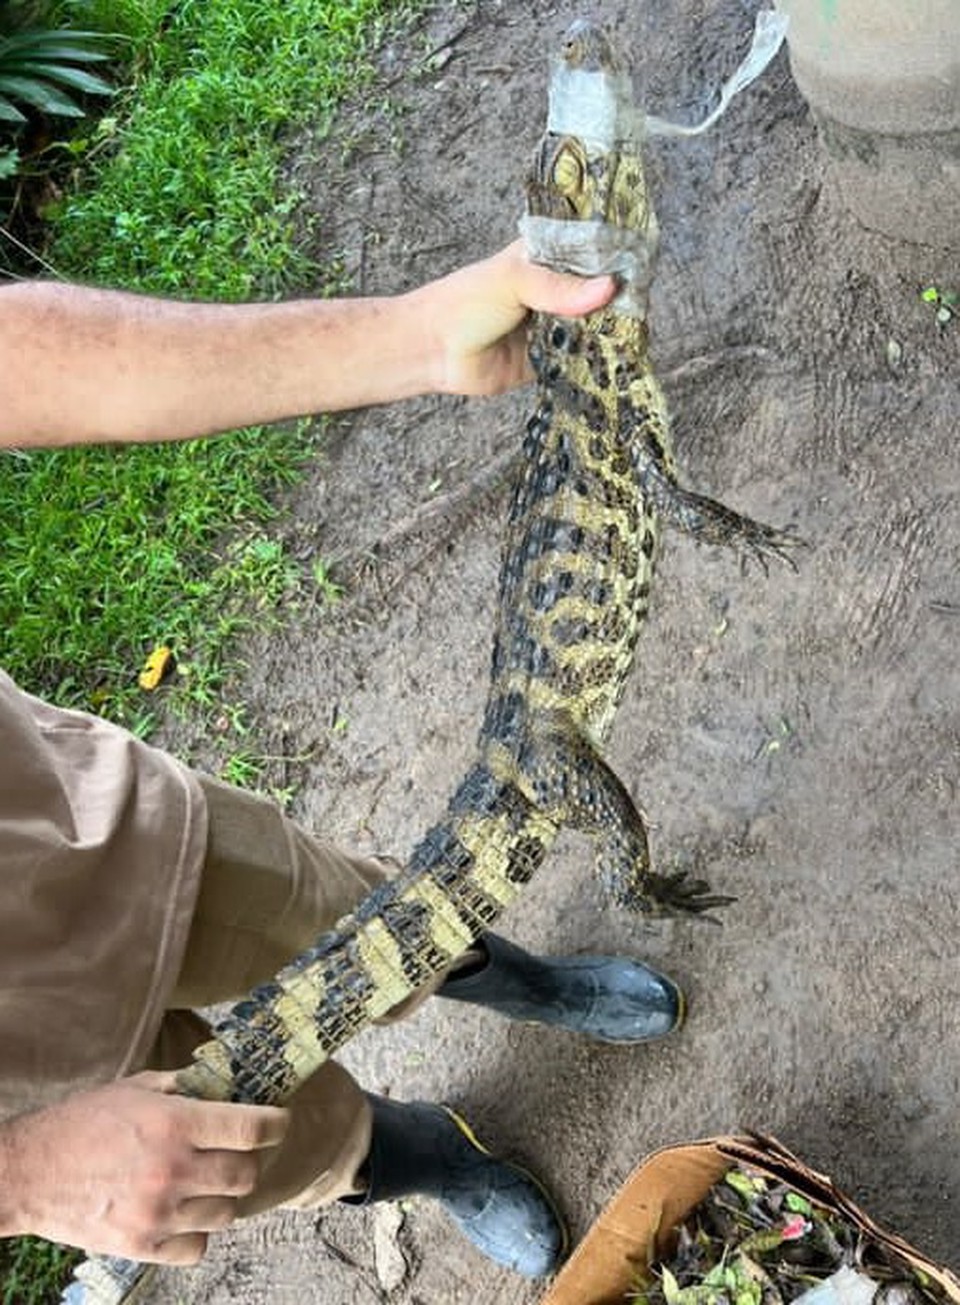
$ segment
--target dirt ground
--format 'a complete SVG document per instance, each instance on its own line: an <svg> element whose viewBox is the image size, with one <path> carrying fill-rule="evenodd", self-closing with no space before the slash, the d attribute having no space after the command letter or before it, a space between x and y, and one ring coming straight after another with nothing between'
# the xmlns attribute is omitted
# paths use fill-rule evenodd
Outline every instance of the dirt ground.
<svg viewBox="0 0 960 1305"><path fill-rule="evenodd" d="M653 353L673 410L678 455L688 484L773 523L794 522L808 543L798 573L744 571L737 558L667 534L648 623L608 756L651 819L656 861L700 865L717 889L738 895L720 927L684 922L646 929L600 902L586 841L566 834L539 877L502 922L502 932L541 952L612 950L643 955L681 980L691 1000L686 1029L660 1045L620 1051L436 1000L401 1028L363 1033L342 1057L370 1090L457 1104L489 1144L528 1163L551 1185L578 1239L639 1158L661 1145L746 1127L773 1132L927 1252L960 1268L960 1005L958 853L960 758L960 462L955 445L960 321L941 329L917 289L957 276L947 254L867 233L847 217L823 164L812 120L781 57L704 138L650 145L650 165L663 235L652 299ZM307 759L282 768L304 822L354 847L404 856L436 816L471 755L485 690L507 472L530 393L493 401L421 400L339 419L284 528L297 555L335 559L349 595L336 609L299 610L255 647L239 695L253 703L259 748ZM381 52L381 81L341 115L332 133L297 143L290 174L310 187L318 254L339 259L363 292L396 292L493 250L514 237L527 159L544 122L548 56L579 4L447 3ZM426 1204L262 1218L218 1239L201 1269L162 1274L152 1302L365 1305L534 1305L543 1289L490 1266ZM747 46L756 0L596 0L591 11L617 31L653 112L697 119Z"/></svg>

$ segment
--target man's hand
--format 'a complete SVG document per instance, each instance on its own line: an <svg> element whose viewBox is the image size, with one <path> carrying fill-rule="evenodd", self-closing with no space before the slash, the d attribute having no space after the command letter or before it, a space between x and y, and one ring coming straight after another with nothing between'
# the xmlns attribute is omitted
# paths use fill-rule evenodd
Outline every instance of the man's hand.
<svg viewBox="0 0 960 1305"><path fill-rule="evenodd" d="M439 371L434 384L438 392L472 395L496 394L530 379L523 325L530 309L565 316L582 316L605 305L615 293L616 283L610 275L586 279L549 270L529 261L519 240L491 258L469 265L410 294L422 303L423 329L440 339L435 349Z"/></svg>
<svg viewBox="0 0 960 1305"><path fill-rule="evenodd" d="M173 1095L174 1075L145 1072L109 1085L70 1096L52 1107L15 1118L0 1127L0 1235L31 1234L96 1252L167 1264L194 1264L204 1255L209 1233L227 1227L234 1219L238 1199L251 1193L257 1182L262 1151L279 1145L286 1131L289 1112L278 1108L204 1102Z"/></svg>

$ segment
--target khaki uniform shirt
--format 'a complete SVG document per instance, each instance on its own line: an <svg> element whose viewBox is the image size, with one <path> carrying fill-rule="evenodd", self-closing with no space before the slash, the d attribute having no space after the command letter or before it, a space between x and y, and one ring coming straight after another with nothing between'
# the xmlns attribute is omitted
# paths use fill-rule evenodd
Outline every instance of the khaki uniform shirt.
<svg viewBox="0 0 960 1305"><path fill-rule="evenodd" d="M0 1118L45 1104L66 1092L134 1070L142 1064L157 1035L166 1001L176 981L193 913L206 844L206 808L198 781L172 758L99 718L54 708L23 692L0 670Z"/></svg>

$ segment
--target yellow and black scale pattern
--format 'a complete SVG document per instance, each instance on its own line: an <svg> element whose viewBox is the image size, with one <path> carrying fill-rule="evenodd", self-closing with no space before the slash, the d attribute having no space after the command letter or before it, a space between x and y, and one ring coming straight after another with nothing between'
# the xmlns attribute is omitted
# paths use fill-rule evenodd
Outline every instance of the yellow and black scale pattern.
<svg viewBox="0 0 960 1305"><path fill-rule="evenodd" d="M698 913L723 903L702 881L652 872L643 820L628 793L600 754L631 668L638 631L647 609L661 520L675 523L703 541L735 544L760 557L785 554L794 537L744 518L678 486L671 462L666 404L648 361L646 324L641 316L620 311L615 303L578 321L535 315L530 331L530 355L539 383L537 406L525 429L523 468L514 491L504 545L490 690L474 763L451 798L445 816L417 845L404 869L269 982L236 1005L177 1080L182 1093L207 1099L281 1104L345 1042L445 968L490 926L536 872L561 826L573 827L597 837L599 875L613 901L649 913ZM639 143L629 139L600 150L575 136L548 132L537 150L528 190L528 213L559 221L599 221L655 241L655 222L648 198ZM610 44L599 29L579 23L567 37L562 56L569 67L603 70L617 67ZM117 1299L91 1292L78 1298L87 1305Z"/></svg>

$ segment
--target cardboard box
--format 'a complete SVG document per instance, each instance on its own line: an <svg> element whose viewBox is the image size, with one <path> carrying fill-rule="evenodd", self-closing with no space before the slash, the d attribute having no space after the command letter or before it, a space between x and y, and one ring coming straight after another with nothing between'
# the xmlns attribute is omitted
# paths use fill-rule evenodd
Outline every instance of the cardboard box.
<svg viewBox="0 0 960 1305"><path fill-rule="evenodd" d="M960 1280L946 1267L935 1264L901 1238L880 1228L827 1177L812 1170L771 1136L749 1135L713 1138L660 1150L642 1162L607 1206L560 1273L541 1305L625 1305L626 1295L647 1265L672 1255L676 1228L731 1166L739 1162L765 1176L780 1180L814 1203L846 1218L882 1245L888 1247L939 1284L950 1300L960 1304Z"/></svg>

